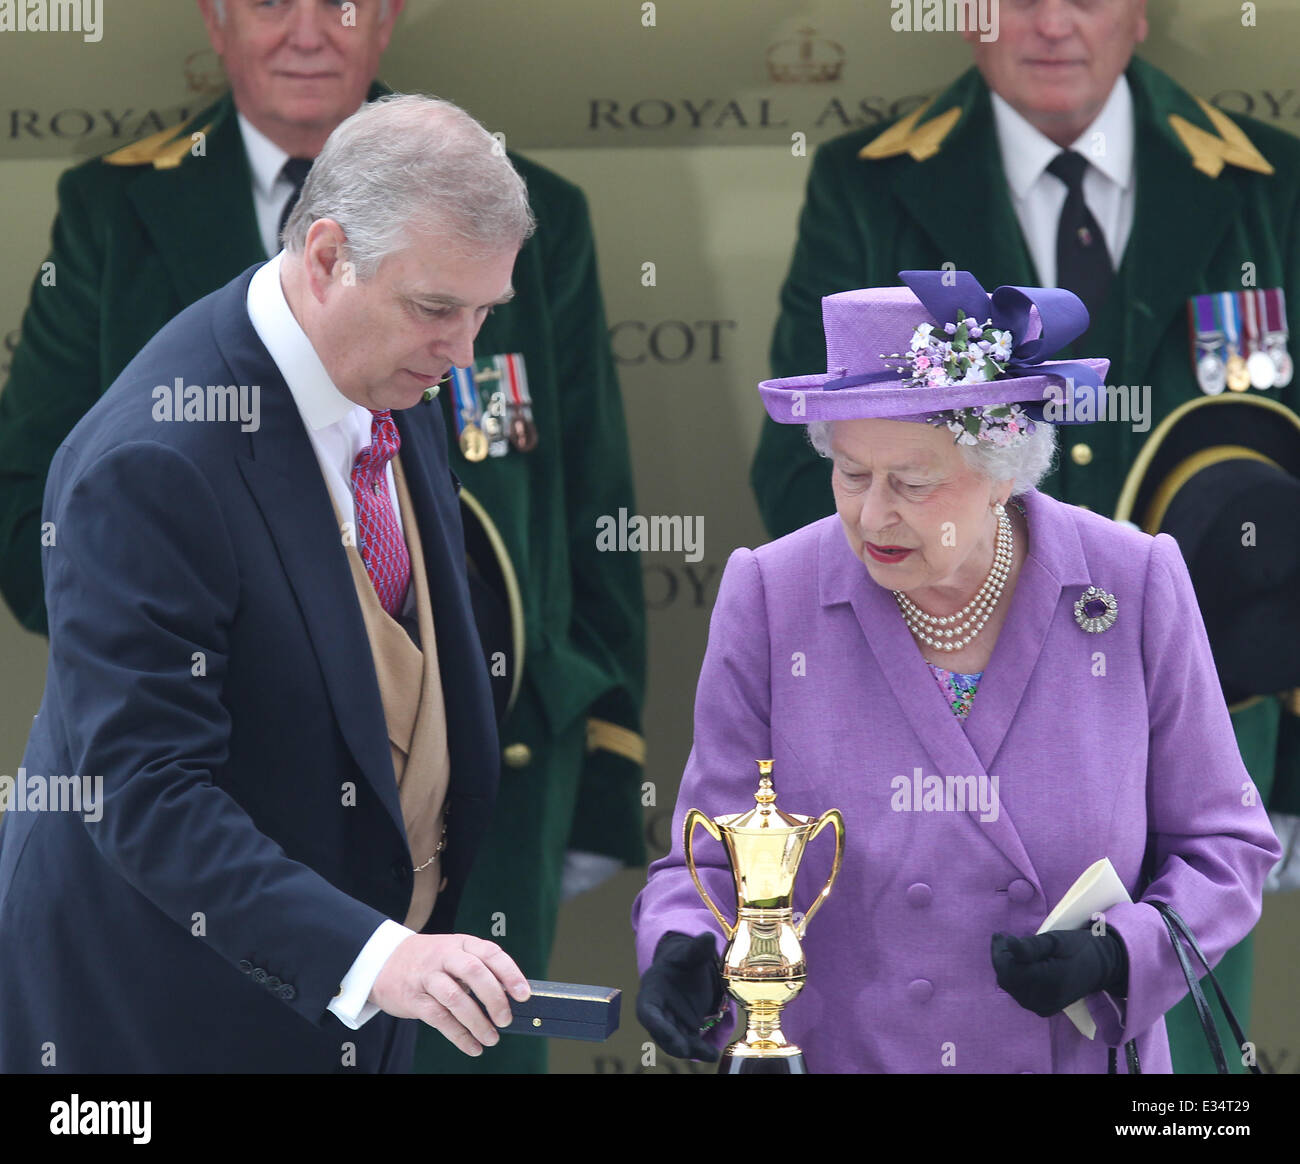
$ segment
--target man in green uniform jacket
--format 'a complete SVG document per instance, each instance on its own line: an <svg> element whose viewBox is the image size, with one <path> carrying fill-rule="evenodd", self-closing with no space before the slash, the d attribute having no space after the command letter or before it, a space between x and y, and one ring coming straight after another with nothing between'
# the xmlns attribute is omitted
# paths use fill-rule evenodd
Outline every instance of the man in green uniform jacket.
<svg viewBox="0 0 1300 1164"><path fill-rule="evenodd" d="M577 867L589 883L620 866L644 863L641 786L645 629L640 569L634 555L597 552L597 517L635 508L622 404L608 341L587 204L580 188L523 157L508 155L527 185L538 229L520 253L512 276L516 297L487 318L475 343L476 355L522 355L538 439L535 447L470 463L456 446L450 451L472 527L488 559L475 563L486 575L499 573L509 600L513 674L505 676L512 700L501 728L501 780L494 820L461 901L458 927L501 944L529 977L545 978L565 871ZM268 256L240 117L302 109L319 100L277 99L257 84L292 56L318 63L332 52L352 70L370 64L355 94L307 138L318 143L298 151L312 157L335 124L384 88L367 82L402 4L359 6L359 25L340 33L338 7L304 0L271 17L248 0L227 0L229 13L202 0L210 31L234 90L185 125L71 169L61 177L50 257L56 279L47 287L38 275L0 404L0 591L24 627L46 633L40 560L42 495L49 463L61 441L147 340L179 311ZM545 1071L547 1040L509 1036L474 1060L463 1055L430 1028L420 1030L416 1070ZM455 434L450 385L428 407L445 407L448 433Z"/></svg>
<svg viewBox="0 0 1300 1164"><path fill-rule="evenodd" d="M1043 285L1018 220L1002 159L990 89L1021 108L1033 75L1027 59L1089 55L1095 72L1116 61L1099 94L1104 100L1123 71L1132 98L1134 201L1131 233L1109 291L1084 340L1054 358L1087 353L1110 358L1110 384L1149 386L1149 414L1136 432L1131 419L1061 429L1060 466L1042 488L1067 501L1111 515L1127 473L1151 432L1178 404L1201 395L1189 343L1188 300L1197 295L1254 287L1284 289L1290 336L1300 333L1300 140L1251 118L1222 115L1131 52L1146 31L1141 0L1109 0L1068 31L1064 26L1021 29L1014 22L1036 18L1003 9L1000 43L976 49L977 63L932 101L897 122L840 136L819 148L812 164L798 236L771 348L772 375L779 378L826 370L820 298L845 289L896 284L900 270L952 268L971 271L989 291L1000 285ZM834 511L829 464L812 450L802 429L765 420L750 477L766 527L777 537ZM1300 812L1300 723L1278 698L1255 698L1231 708L1240 751L1261 795L1272 808ZM1189 998L1167 1016L1175 1071L1213 1071ZM1240 1018L1247 1019L1253 966L1249 938L1225 956L1217 971ZM1264 394L1296 409L1299 379ZM1065 85L1054 77L1044 83L1047 105ZM1095 107L1079 126L1088 129Z"/></svg>

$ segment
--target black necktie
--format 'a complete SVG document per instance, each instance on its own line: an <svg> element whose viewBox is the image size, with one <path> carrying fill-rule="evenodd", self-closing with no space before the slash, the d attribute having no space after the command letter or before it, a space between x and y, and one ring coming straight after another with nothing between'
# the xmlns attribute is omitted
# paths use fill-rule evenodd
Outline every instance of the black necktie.
<svg viewBox="0 0 1300 1164"><path fill-rule="evenodd" d="M312 159L291 157L285 161L280 174L293 184L293 189L280 217L277 239L281 237L289 217L298 200L308 173L312 165Z"/></svg>
<svg viewBox="0 0 1300 1164"><path fill-rule="evenodd" d="M1083 156L1073 151L1061 151L1046 168L1067 186L1067 194L1059 222L1057 240L1057 286L1071 290L1082 299L1093 321L1105 299L1114 275L1105 239L1095 219L1088 209L1083 196L1083 175L1089 163Z"/></svg>

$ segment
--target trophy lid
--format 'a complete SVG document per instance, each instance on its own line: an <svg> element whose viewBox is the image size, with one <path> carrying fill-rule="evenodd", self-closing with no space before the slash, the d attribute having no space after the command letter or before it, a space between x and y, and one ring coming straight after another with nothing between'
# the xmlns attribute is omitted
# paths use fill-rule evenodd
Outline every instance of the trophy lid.
<svg viewBox="0 0 1300 1164"><path fill-rule="evenodd" d="M756 807L745 813L725 818L726 827L733 830L787 830L805 828L810 822L810 818L786 813L776 806L776 795L771 777L773 760L757 760L760 774L759 788L755 794ZM721 817L718 823L724 823Z"/></svg>

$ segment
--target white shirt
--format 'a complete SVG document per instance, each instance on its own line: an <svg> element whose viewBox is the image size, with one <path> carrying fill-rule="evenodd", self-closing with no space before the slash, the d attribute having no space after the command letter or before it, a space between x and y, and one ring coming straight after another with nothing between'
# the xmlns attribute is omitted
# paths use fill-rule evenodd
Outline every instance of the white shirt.
<svg viewBox="0 0 1300 1164"><path fill-rule="evenodd" d="M1060 215L1067 196L1066 184L1045 169L1063 149L1033 126L995 92L991 98L1003 167L1014 207L1041 286L1057 286L1056 246ZM1132 227L1135 203L1134 156L1135 134L1131 93L1125 77L1121 74L1101 112L1070 146L1090 163L1083 175L1083 199L1102 231L1114 269L1119 267Z"/></svg>
<svg viewBox="0 0 1300 1164"><path fill-rule="evenodd" d="M257 227L267 256L275 255L281 249L278 236L280 218L293 191L293 183L280 172L289 155L252 125L241 113L238 120L252 177L252 194Z"/></svg>
<svg viewBox="0 0 1300 1164"><path fill-rule="evenodd" d="M351 468L357 454L370 442L371 413L342 394L334 384L289 307L280 282L283 251L253 274L247 294L247 307L251 323L276 364L296 404L327 485L343 519L355 525L355 509L351 488ZM357 1029L380 1010L367 1000L376 978L392 951L415 931L386 918L366 943L341 983L341 992L327 1006L350 1029ZM401 518L390 460L386 469L389 496L400 527ZM414 606L414 589L408 585L404 610L408 615Z"/></svg>

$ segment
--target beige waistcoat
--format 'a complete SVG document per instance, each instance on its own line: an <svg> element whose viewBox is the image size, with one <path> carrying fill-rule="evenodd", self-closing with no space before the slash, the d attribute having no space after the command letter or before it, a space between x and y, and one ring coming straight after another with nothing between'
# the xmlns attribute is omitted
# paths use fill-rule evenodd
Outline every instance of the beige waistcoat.
<svg viewBox="0 0 1300 1164"><path fill-rule="evenodd" d="M404 924L417 932L427 923L439 892L444 886L439 855L445 821L444 805L449 779L449 760L445 710L430 597L417 522L398 454L392 462L410 563L422 649L416 646L401 625L383 609L355 543L355 535L343 538L373 656L388 733L393 766L412 861L416 868L412 898ZM335 504L336 518L342 528L342 519Z"/></svg>

